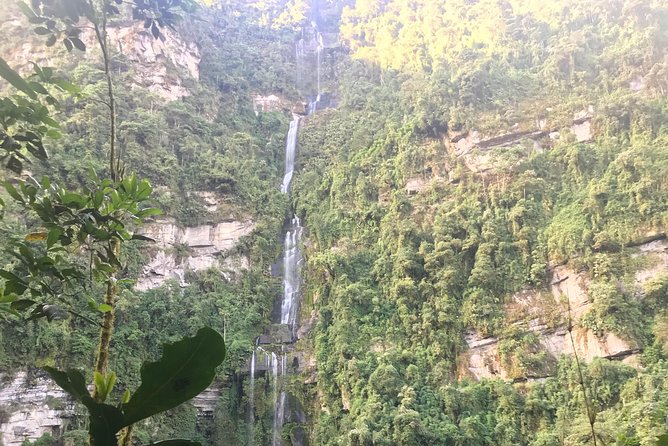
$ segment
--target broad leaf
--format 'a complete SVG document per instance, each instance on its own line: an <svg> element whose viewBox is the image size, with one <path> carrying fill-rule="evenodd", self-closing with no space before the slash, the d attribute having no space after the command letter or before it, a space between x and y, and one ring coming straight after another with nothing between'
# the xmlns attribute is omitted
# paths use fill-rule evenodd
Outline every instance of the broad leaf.
<svg viewBox="0 0 668 446"><path fill-rule="evenodd" d="M192 398L208 387L215 375L215 368L221 364L225 357L225 345L221 335L211 328L201 328L194 338L187 337L173 344L165 344L162 358L156 362L146 363L141 367L141 384L130 400L123 408L125 416L125 423L129 425L155 414L171 409Z"/></svg>
<svg viewBox="0 0 668 446"><path fill-rule="evenodd" d="M90 406L88 406L90 423L89 430L91 438L91 446L117 446L116 434L123 426L123 415L116 407L105 404L98 403L94 403Z"/></svg>
<svg viewBox="0 0 668 446"><path fill-rule="evenodd" d="M6 80L12 85L19 90L25 93L32 98L36 100L37 95L26 81L15 71L10 67L5 60L0 57L0 76Z"/></svg>
<svg viewBox="0 0 668 446"><path fill-rule="evenodd" d="M76 370L71 369L66 372L61 371L51 367L44 367L44 369L55 382L60 387L77 401L85 404L85 400L93 400L86 387L85 379L82 373Z"/></svg>

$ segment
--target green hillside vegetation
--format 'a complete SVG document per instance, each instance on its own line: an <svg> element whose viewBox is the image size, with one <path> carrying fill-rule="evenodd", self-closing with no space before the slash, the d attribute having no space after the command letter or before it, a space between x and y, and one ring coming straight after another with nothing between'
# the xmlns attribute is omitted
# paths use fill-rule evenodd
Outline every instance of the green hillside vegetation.
<svg viewBox="0 0 668 446"><path fill-rule="evenodd" d="M300 171L295 180L294 201L309 230L305 298L319 316L312 342L318 365L317 392L321 396L315 408L315 444L378 445L593 445L585 407L588 401L593 410L598 444L651 445L665 429L667 364L661 334L666 300L666 276L656 277L641 300L633 292L633 273L639 267L629 247L665 230L668 217L668 142L665 57L668 11L661 2L495 2L370 1L343 9L340 30L352 54L333 56L340 106L310 118L300 134ZM503 309L513 293L526 288L547 288L549 267L564 262L594 280L588 297L594 306L581 323L601 335L612 332L643 349L641 372L619 362L598 359L585 368L586 399L572 358L564 357L551 367L534 334L512 325ZM574 114L592 106L595 141L580 143L565 131L556 142L544 137L539 147L530 141L489 149L489 167L483 174L473 173L448 141L468 129L492 136L534 128L543 118L554 132L570 127ZM500 337L500 359L518 378L551 375L547 380L523 384L494 381L475 383L460 379L458 359L466 348L463 336L469 330ZM410 178L425 180L426 188L414 196L404 188ZM642 91L631 90L628 84L643 75Z"/></svg>
<svg viewBox="0 0 668 446"><path fill-rule="evenodd" d="M230 218L249 218L256 222L256 229L237 246L238 253L249 257L251 267L232 282L214 270L188 274L186 279L190 285L184 289L172 281L160 288L146 292L135 291L132 285L148 258L146 242L128 242L124 248L118 298L115 311L116 325L111 347L112 355L110 367L119 377L115 389L137 389L141 362L158 359L164 343L175 341L205 325L225 334L227 357L217 376L224 381L246 363L255 340L269 323L273 302L281 283L266 273L280 251L280 232L288 203L276 186L281 183L285 128L290 119L283 112L254 113L252 95L274 93L294 100L292 47L293 31L266 29L232 10L199 10L179 24L179 36L187 42L196 42L202 57L199 81L182 72L189 95L172 102L136 86L137 65L118 52L112 55L117 108L118 140L125 168L150 181L154 190L150 203L181 225L213 223ZM98 47L87 48L86 55L57 48L45 49L43 39L35 35L17 8L11 5L7 14L8 25L39 54L54 54L55 72L81 89L75 97L66 92L54 92L60 104L51 117L60 124L60 137L44 139L50 156L46 161L33 160L28 172L37 179L46 176L73 189L92 187L91 169L101 176L109 176L106 145L109 135L107 104L102 100L107 88ZM97 299L105 292L97 286L74 290L63 306L75 308L81 317L60 317L48 323L44 320L27 321L8 315L0 325L0 372L10 375L24 368L46 367L91 369L98 341L97 311L86 308L86 299ZM224 426L198 428L195 408L185 405L134 429L134 438L138 445L174 436L211 441ZM26 233L41 228L38 216L22 213L7 195L0 229L4 240L20 241ZM78 444L85 442L87 425L82 413L68 425L65 437ZM197 191L213 191L222 201L215 213L208 212ZM11 61L16 52L14 39L2 43L2 57ZM3 251L2 266L9 271L20 267L15 257ZM3 180L15 177L10 171L2 170ZM72 259L84 266L88 259Z"/></svg>
<svg viewBox="0 0 668 446"><path fill-rule="evenodd" d="M162 344L176 341L206 325L223 334L228 355L216 374L223 390L212 418L201 418L192 405L182 405L134 427L135 444L183 436L213 446L248 444L248 381L243 373L257 338L269 324L281 281L268 273L281 252L281 232L291 205L305 225L302 322L313 317L314 329L296 345L303 358L317 360L314 376L288 376L287 388L305 407L311 445L576 446L582 445L653 446L665 431L668 407L668 274L658 274L638 288L634 274L652 261L635 255L639 244L664 238L668 221L668 6L662 1L411 0L331 0L314 2L269 0L260 2L228 1L190 13L176 28L179 36L200 50L199 81L179 72L189 95L171 102L135 85L140 66L118 52L112 57L118 120L118 142L126 170L152 183L153 193L147 203L181 225L209 224L232 218L253 220L257 227L235 249L249 258L250 269L231 281L215 269L186 274L187 287L172 281L144 293L132 288L152 250L140 241L125 242L116 273L119 282L109 368L119 376L115 395L139 386L141 362L159 358ZM35 35L12 6L3 25L13 37L0 43L0 58L19 59L18 40L55 66L54 74L79 87L53 93L61 108L50 107L60 132L44 132L49 158L26 166L31 175L82 191L100 178L115 176L108 166L108 107L101 100L107 87L98 49L88 48L86 54L44 49L44 38ZM0 372L6 375L46 367L91 369L98 340L103 284L76 287L61 298L78 311L47 322L0 314ZM569 326L570 308L550 296L551 270L561 264L589 280L589 310L576 324L600 337L612 333L638 350L636 368L619 360L596 359L587 364L569 354L553 359L522 314L510 314L514 294L527 291L542 297L551 328ZM288 102L299 102L314 91L298 91L294 44L314 16L322 32L339 35L342 46L328 45L322 56L323 90L333 106L302 119L291 197L279 193L290 110L254 113L252 95L278 94ZM4 194L0 230L4 247L16 242L42 253L44 240L25 240L25 234L40 229L41 219ZM467 336L498 338L498 361L508 373L507 379L473 380L466 369ZM258 376L255 386L255 444L270 444L274 396L268 376ZM80 406L63 435L69 446L85 445L89 425ZM459 151L457 143L478 134L481 138L538 133L538 137L510 137L511 143ZM2 270L23 273L20 258L4 250L0 255ZM199 191L212 191L222 200L218 210L209 213ZM594 137L580 140L569 129L584 118ZM94 262L71 249L66 259L82 269ZM5 274L1 298L11 294L12 276ZM2 168L0 179L15 182L19 175ZM296 423L288 423L282 431L286 446ZM63 440L44 437L33 444L52 446ZM177 256L188 255L189 246L174 246Z"/></svg>

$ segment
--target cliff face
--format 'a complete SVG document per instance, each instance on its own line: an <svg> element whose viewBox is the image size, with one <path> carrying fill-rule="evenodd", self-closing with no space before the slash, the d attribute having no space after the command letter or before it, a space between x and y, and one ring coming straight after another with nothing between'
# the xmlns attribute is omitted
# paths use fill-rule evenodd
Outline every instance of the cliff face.
<svg viewBox="0 0 668 446"><path fill-rule="evenodd" d="M152 256L136 284L136 290L145 291L159 286L169 279L177 280L181 286L186 286L185 271L199 271L214 267L218 268L230 279L236 274L249 267L249 261L244 255L234 255L232 251L241 238L250 234L256 225L253 221L225 221L214 224L186 227L180 227L170 220L163 220L148 224L142 228L142 234L156 241L151 247Z"/></svg>
<svg viewBox="0 0 668 446"><path fill-rule="evenodd" d="M137 87L153 92L167 101L172 101L188 95L188 83L199 80L200 50L196 44L185 39L178 33L168 28L163 29L164 39L156 39L139 23L118 21L110 23L108 30L110 44L115 62L120 64L119 71L125 64L132 67L133 84ZM0 55L15 69L23 73L32 73L32 61L43 66L61 66L64 60L67 65L75 66L81 59L99 60L98 47L93 30L89 27L84 27L80 37L87 49L85 53L75 50L67 55L65 50L57 45L50 48L45 46L44 40L32 33L21 13L12 6L0 21L3 30L7 35L18 36L21 40L21 45L2 46Z"/></svg>
<svg viewBox="0 0 668 446"><path fill-rule="evenodd" d="M531 379L549 376L553 371L549 366L550 362L554 364L560 355L571 355L575 352L580 359L588 362L598 357L620 360L635 367L641 346L610 331L601 335L581 325L582 318L592 309L592 303L587 295L591 282L590 277L567 266L557 266L550 271L550 290L527 289L512 296L505 308L506 316L518 330L531 333L536 339L533 354L543 353L547 362L535 369L515 367L512 359L513 351L503 352L502 339L495 337L484 337L472 332L465 336L468 349L460 359L459 375L476 378ZM641 244L635 248L634 256L645 266L636 271L633 294L636 299L643 299L643 287L650 279L668 270L668 242L664 239ZM568 331L569 310L573 326L572 338Z"/></svg>
<svg viewBox="0 0 668 446"><path fill-rule="evenodd" d="M6 446L19 446L26 440L34 441L44 434L48 433L55 437L59 436L67 422L73 413L73 406L65 392L44 376L30 376L25 372L18 372L14 377L10 377L0 385L0 443Z"/></svg>
<svg viewBox="0 0 668 446"><path fill-rule="evenodd" d="M177 33L168 28L163 30L165 39L155 39L148 30L144 29L142 24L129 24L114 26L109 29L109 38L112 44L122 56L124 56L134 69L134 81L137 87L153 92L169 101L178 99L189 94L186 84L189 81L195 81L199 79L199 65L201 58L199 49L195 43L188 42ZM85 32L83 40L91 47L95 47L94 36L91 32Z"/></svg>

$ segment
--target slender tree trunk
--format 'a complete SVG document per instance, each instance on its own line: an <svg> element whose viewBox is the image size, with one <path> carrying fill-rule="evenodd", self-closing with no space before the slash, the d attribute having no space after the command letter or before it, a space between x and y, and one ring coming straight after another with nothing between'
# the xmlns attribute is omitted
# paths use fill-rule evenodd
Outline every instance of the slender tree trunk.
<svg viewBox="0 0 668 446"><path fill-rule="evenodd" d="M102 21L101 25L96 21L94 24L95 33L102 52L104 67L108 93L108 103L110 111L109 115L110 123L110 138L109 142L110 146L109 161L110 175L113 182L117 181L120 168L119 161L116 152L116 114L115 97L113 87L113 82L110 65L110 59L107 42L106 20L106 16L103 10L102 15ZM93 6L91 1L91 7Z"/></svg>
<svg viewBox="0 0 668 446"><path fill-rule="evenodd" d="M107 291L105 295L104 303L112 308L109 312L104 313L97 354L95 370L103 376L105 376L107 372L109 356L109 348L113 331L114 321L115 320L114 311L115 298L117 294L116 278L112 275L107 282ZM97 390L95 387L94 397L97 397ZM114 244L119 245L116 240Z"/></svg>
<svg viewBox="0 0 668 446"><path fill-rule="evenodd" d="M584 395L586 411L589 423L592 438L593 446L597 446L597 438L595 428L595 423L596 415L592 406L592 404L587 392L582 371L582 367L578 356L572 332L573 328L570 303L570 297L567 295L568 303L568 327L567 327L571 343L578 373L579 383L582 389Z"/></svg>

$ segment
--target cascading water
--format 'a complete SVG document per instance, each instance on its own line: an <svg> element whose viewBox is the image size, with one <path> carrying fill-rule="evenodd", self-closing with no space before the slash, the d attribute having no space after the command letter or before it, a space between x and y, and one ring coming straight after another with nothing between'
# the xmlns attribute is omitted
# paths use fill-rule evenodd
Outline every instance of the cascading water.
<svg viewBox="0 0 668 446"><path fill-rule="evenodd" d="M299 297L300 285L300 268L302 259L298 244L302 231L299 218L295 215L291 221L291 225L285 236L284 247L283 272L283 299L281 309L281 324L287 324L293 330L296 319L297 302Z"/></svg>
<svg viewBox="0 0 668 446"><path fill-rule="evenodd" d="M281 193L288 193L289 187L293 177L296 148L298 130L300 118L298 115L293 115L293 120L291 121L286 141L285 170L283 181L281 188Z"/></svg>
<svg viewBox="0 0 668 446"><path fill-rule="evenodd" d="M287 226L284 241L283 266L283 292L280 304L280 319L277 313L274 322L287 327L290 332L290 339L294 339L297 318L301 280L301 267L303 260L299 247L300 240L303 230L299 217L294 215ZM250 405L251 415L248 445L253 445L254 437L254 405L252 401L255 383L255 372L258 352L263 352L265 360L264 365L267 374L271 373L271 386L274 404L271 442L272 446L282 446L281 430L285 421L289 395L281 389L281 379L287 372L288 359L284 343L280 353L267 352L258 346L253 354L250 367L251 377L250 387L251 399ZM323 38L318 30L316 22L312 22L312 35L315 40L306 41L303 29L301 38L296 42L295 53L298 64L306 57L307 48L316 50L317 94L314 100L309 103L308 114L315 112L321 99L321 75L320 71L321 57L324 50ZM289 193L294 173L298 132L301 116L294 114L286 137L285 158L285 171L280 190L285 194Z"/></svg>
<svg viewBox="0 0 668 446"><path fill-rule="evenodd" d="M285 413L285 408L287 396L285 392L281 392L277 397L275 406L274 421L272 437L272 446L281 446L282 444L280 433L281 428L283 423Z"/></svg>
<svg viewBox="0 0 668 446"><path fill-rule="evenodd" d="M316 44L316 73L317 79L316 96L315 100L309 102L308 109L308 114L310 115L317 111L319 103L321 100L321 59L324 48L324 44L323 37L319 30L316 22L312 20L311 25L313 30ZM304 56L303 45L303 37L298 44L298 49L301 45L301 50L298 50L298 54Z"/></svg>
<svg viewBox="0 0 668 446"><path fill-rule="evenodd" d="M289 227L285 234L283 260L283 292L281 304L280 323L288 326L292 335L294 331L301 280L300 270L302 259L298 246L302 231L299 218L295 215L291 220ZM274 417L272 429L272 446L282 446L280 433L284 420L286 396L285 392L279 392L279 377L286 373L287 358L283 347L281 356L277 358L272 352L272 371L274 391ZM297 136L300 117L295 115L290 125L286 142L285 173L281 189L283 193L288 194L293 175L296 151Z"/></svg>
<svg viewBox="0 0 668 446"><path fill-rule="evenodd" d="M316 51L317 63L316 67L317 75L317 101L320 101L321 91L321 58L324 48L323 36L318 30L317 26L314 22L314 26L316 34L317 47Z"/></svg>

